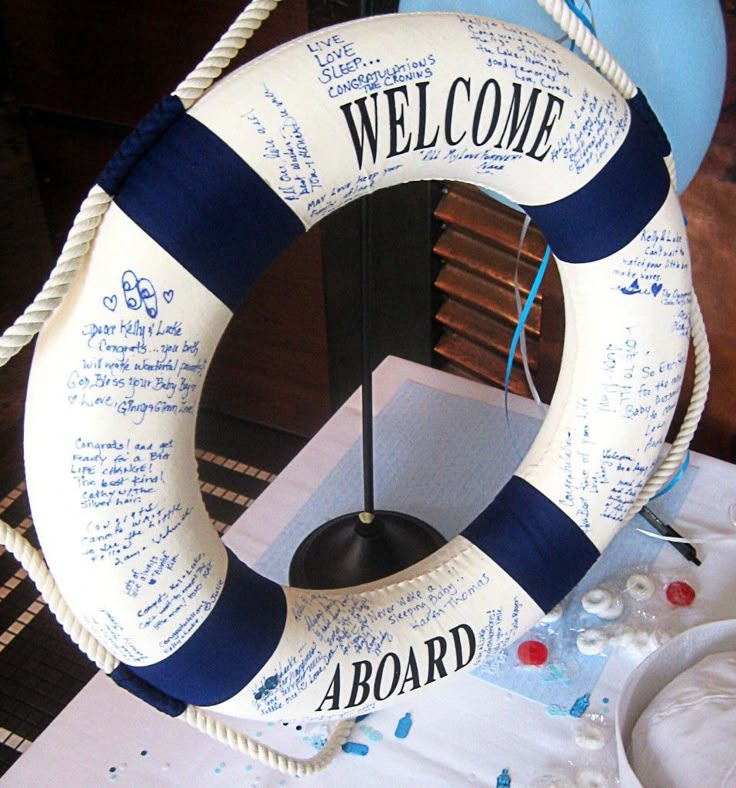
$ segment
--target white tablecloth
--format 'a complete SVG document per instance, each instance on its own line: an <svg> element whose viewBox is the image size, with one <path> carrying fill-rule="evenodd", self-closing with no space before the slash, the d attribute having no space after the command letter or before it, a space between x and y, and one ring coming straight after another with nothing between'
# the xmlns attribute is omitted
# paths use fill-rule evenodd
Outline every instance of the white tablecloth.
<svg viewBox="0 0 736 788"><path fill-rule="evenodd" d="M365 755L342 753L324 773L297 781L301 785L340 786L436 786L495 785L506 769L513 787L528 786L545 773L574 780L589 767L614 774L613 710L626 676L641 660L620 649L612 654L590 696L589 710L609 737L603 750L591 751L576 745L575 736L585 722L568 715L551 714L549 707L468 675L455 677L388 710L373 714L358 724L350 739L369 748ZM85 688L1 780L6 786L183 785L290 786L298 779L268 769L189 728L182 722L164 717L99 675ZM669 546L661 551L655 567L660 574L673 575L685 571L696 578L697 600L684 619L688 625L736 616L736 530L729 521L728 507L736 501L736 466L693 453L690 465L697 470L675 525L687 538L707 540L697 547L704 564L697 571ZM360 435L360 398L356 393L228 532L226 542L245 560L253 564L304 505ZM496 406L503 402L499 391L391 357L383 363L374 376L374 412L380 412L406 380ZM302 757L312 755L327 726L290 726L245 722L238 726L260 740ZM510 397L511 409L530 416L538 415L532 402ZM413 725L404 739L395 735L398 723L408 713Z"/></svg>

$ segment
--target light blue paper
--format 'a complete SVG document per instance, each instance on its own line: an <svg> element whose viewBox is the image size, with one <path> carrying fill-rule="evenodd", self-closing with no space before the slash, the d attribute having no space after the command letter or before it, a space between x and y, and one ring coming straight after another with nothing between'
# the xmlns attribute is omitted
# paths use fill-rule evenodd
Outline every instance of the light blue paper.
<svg viewBox="0 0 736 788"><path fill-rule="evenodd" d="M558 712L569 711L577 699L593 690L606 664L610 650L601 655L587 656L580 654L575 644L576 634L581 628L591 627L600 628L612 623L582 611L581 600L586 592L601 585L610 585L611 578L624 579L628 574L646 571L654 561L663 547L663 541L643 536L636 528L651 529L641 516L636 516L631 522L622 528L603 553L601 557L564 601L564 611L560 620L553 625L553 634L544 626L535 627L509 648L508 658L502 664L485 666L474 671L474 676L551 707L559 707ZM535 638L553 645L549 665L542 668L520 667L515 657L516 646L522 640ZM656 501L656 511L666 522L674 520L686 497L696 472L690 468L676 487ZM625 605L630 609L635 606L630 599L624 598Z"/></svg>
<svg viewBox="0 0 736 788"><path fill-rule="evenodd" d="M477 401L441 392L413 382L405 382L377 416L374 425L375 508L406 513L427 522L449 539L458 534L482 511L508 480L519 463L517 452L526 453L541 423L537 419L511 414L514 448L509 435L503 410ZM358 439L324 480L318 489L256 563L255 569L281 583L287 583L289 562L296 548L311 531L336 516L362 510L362 442Z"/></svg>
<svg viewBox="0 0 736 788"><path fill-rule="evenodd" d="M432 525L448 539L458 534L482 511L512 475L540 427L540 420L510 412L511 435L503 409L406 381L374 420L375 508L397 511L412 515ZM362 509L362 443L358 438L324 480L321 485L255 564L256 570L280 583L287 584L289 563L297 547L310 532L334 517ZM548 705L568 706L594 686L604 666L605 657L586 658L571 650L565 657L568 668L564 677L558 677L548 671L520 669L513 662L475 671L475 676ZM577 616L580 598L585 591L626 568L651 564L662 547L662 542L642 536L635 529L647 525L639 517L623 529L572 594L564 616ZM657 510L665 520L672 520L680 509L695 474L690 470L674 489L657 501ZM574 625L564 617L555 627L560 632Z"/></svg>

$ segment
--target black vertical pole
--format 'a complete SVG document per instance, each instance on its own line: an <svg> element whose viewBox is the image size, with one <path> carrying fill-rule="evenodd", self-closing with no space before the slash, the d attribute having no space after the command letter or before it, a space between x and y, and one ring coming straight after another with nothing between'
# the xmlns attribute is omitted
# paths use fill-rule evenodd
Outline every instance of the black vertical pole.
<svg viewBox="0 0 736 788"><path fill-rule="evenodd" d="M371 303L371 215L369 197L362 197L361 208L361 238L360 253L361 275L361 311L362 395L362 431L364 503L360 518L361 522L368 524L374 520L374 458L373 435L373 400L371 342L371 321L370 317Z"/></svg>
<svg viewBox="0 0 736 788"><path fill-rule="evenodd" d="M374 494L373 401L371 343L371 273L372 258L371 241L371 217L370 194L361 199L361 232L360 254L361 276L361 308L362 398L362 440L364 501L363 510L359 515L360 522L367 526L372 523L375 515ZM360 0L360 17L373 15L373 0Z"/></svg>
<svg viewBox="0 0 736 788"><path fill-rule="evenodd" d="M427 556L446 542L445 538L431 526L410 515L374 508L374 472L372 318L373 245L372 240L373 200L368 194L360 202L360 246L359 250L361 297L361 351L362 446L364 499L362 511L348 513L334 518L318 527L304 539L295 552L290 565L289 578L292 585L308 588L341 588L374 581L399 571ZM374 1L361 0L360 11L362 17L374 14Z"/></svg>

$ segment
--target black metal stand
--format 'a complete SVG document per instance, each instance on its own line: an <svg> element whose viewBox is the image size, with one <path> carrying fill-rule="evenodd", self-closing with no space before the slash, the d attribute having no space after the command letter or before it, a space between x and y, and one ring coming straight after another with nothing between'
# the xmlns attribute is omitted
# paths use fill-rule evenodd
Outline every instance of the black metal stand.
<svg viewBox="0 0 736 788"><path fill-rule="evenodd" d="M327 522L315 530L304 540L295 553L290 566L289 581L291 585L306 588L339 588L357 585L386 577L407 567L429 555L445 543L444 537L427 524L406 514L380 510L371 513L373 519L368 523L361 520L367 512L346 514Z"/></svg>
<svg viewBox="0 0 736 788"><path fill-rule="evenodd" d="M374 481L372 364L370 343L371 269L371 222L369 197L364 197L361 204L362 378L362 418L364 506L362 511L347 514L326 522L309 535L296 550L290 566L289 581L291 585L306 588L341 588L374 581L395 573L428 556L446 542L445 538L431 526L409 515L374 509Z"/></svg>

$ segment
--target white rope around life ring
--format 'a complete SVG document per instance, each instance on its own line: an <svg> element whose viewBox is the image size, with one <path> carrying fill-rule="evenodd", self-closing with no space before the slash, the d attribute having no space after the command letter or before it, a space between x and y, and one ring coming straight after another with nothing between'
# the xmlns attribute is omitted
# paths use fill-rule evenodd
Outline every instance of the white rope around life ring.
<svg viewBox="0 0 736 788"><path fill-rule="evenodd" d="M42 289L31 304L0 337L0 366L4 365L33 339L61 302L82 263L86 257L99 225L111 201L111 197L95 184L82 203L57 261ZM192 106L245 46L255 32L282 0L252 0L204 58L172 94L179 97L187 108Z"/></svg>
<svg viewBox="0 0 736 788"><path fill-rule="evenodd" d="M30 316L19 321L35 329L46 320L61 300L73 277L75 268L84 257L110 200L102 189L94 188L85 204L89 202L84 216L80 214L63 253L64 265L59 264L52 277L59 281L49 280L48 291L39 302L44 305L30 311ZM223 67L224 62L240 40L245 41L247 36L238 30L231 28L223 39L228 39L220 51L203 66L201 70L180 86L182 96L187 106L191 106L197 92L205 90L208 83L217 76L217 70ZM192 710L185 713L185 717L191 722L196 722L197 727L207 728L210 733L220 730L220 734L229 743L236 742L239 749L255 750L262 753L258 757L268 763L291 773L307 773L312 767L303 762L286 759L283 755L263 752L256 743L246 744L232 732L226 732L215 723L205 723L201 715L205 712ZM6 528L0 531L0 542L12 543L25 560L34 565L34 577L37 577L41 587L45 587L52 599L56 599L57 591L48 578L44 577L39 561L24 547L21 536L16 541ZM107 671L110 667L111 663L103 647L99 645L95 639L83 636L74 624L70 628L85 643L86 649L93 654L96 662L104 665ZM614 74L618 74L617 68L611 66L611 61L601 54L590 42L586 42L585 36L573 30L573 35L581 38L579 45L585 51L586 46L603 66ZM340 737L346 735L346 726L342 725L335 732L337 742ZM256 15L259 25L263 14L262 4L252 4L258 7ZM62 618L75 618L63 608L58 607ZM12 339L7 343L14 348L20 340ZM464 631L457 626L455 632L459 638ZM617 81L625 86L625 80L618 76ZM394 132L398 134L396 124L394 117ZM31 338L25 330L27 338L23 344ZM76 263L68 264L69 259L76 261ZM15 332L11 331L9 335L13 336ZM274 6L274 2L266 5ZM344 29L352 32L351 28ZM23 332L18 331L18 336ZM338 31L337 36L342 35ZM699 310L694 306L698 314Z"/></svg>
<svg viewBox="0 0 736 788"><path fill-rule="evenodd" d="M33 339L60 304L86 257L99 225L113 198L95 184L81 205L58 259L42 289L28 308L0 337L0 367L4 366ZM0 545L5 546L27 572L67 635L98 668L109 675L120 662L83 625L66 604L40 552L24 537L0 518ZM347 739L353 726L349 721L341 722L331 734L318 754L310 759L293 758L250 737L195 707L189 706L181 719L219 741L256 759L263 764L292 775L303 776L317 773L326 767ZM244 47L281 0L253 0L242 12L210 51L174 92L188 108L192 106Z"/></svg>

